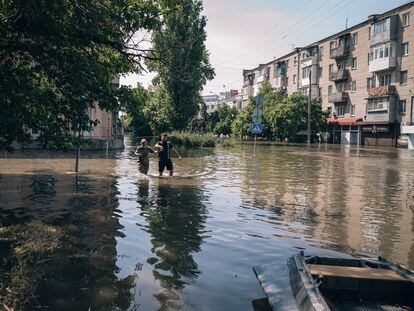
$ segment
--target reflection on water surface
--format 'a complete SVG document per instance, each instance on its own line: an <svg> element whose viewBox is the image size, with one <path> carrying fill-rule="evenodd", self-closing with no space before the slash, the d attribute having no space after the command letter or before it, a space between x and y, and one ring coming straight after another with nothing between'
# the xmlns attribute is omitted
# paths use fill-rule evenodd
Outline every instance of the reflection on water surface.
<svg viewBox="0 0 414 311"><path fill-rule="evenodd" d="M81 162L81 173L77 176L69 173L73 168L74 160L68 155L45 153L30 155L17 153L0 159L0 255L3 263L0 273L1 302L10 305L22 304L27 310L33 306L53 310L178 310L251 310L251 300L262 297L262 293L252 272L251 266L285 258L292 252L303 249L313 252L343 251L358 254L379 253L414 269L413 217L414 199L414 154L406 150L341 148L337 146L277 146L269 144L257 145L255 153L251 144L241 144L228 148L181 150L185 157L182 161L175 160L177 178L138 177L133 142L127 140L127 150L107 155L100 153L85 153ZM156 159L152 158L150 173L156 174Z"/></svg>

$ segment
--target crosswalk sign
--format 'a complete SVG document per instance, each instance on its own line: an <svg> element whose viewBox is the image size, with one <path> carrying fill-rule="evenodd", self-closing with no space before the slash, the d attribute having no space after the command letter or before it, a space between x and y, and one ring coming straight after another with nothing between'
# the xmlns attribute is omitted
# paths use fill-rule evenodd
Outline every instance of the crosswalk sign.
<svg viewBox="0 0 414 311"><path fill-rule="evenodd" d="M260 134L262 133L263 125L264 124L258 123L253 123L252 126L252 130L253 134Z"/></svg>

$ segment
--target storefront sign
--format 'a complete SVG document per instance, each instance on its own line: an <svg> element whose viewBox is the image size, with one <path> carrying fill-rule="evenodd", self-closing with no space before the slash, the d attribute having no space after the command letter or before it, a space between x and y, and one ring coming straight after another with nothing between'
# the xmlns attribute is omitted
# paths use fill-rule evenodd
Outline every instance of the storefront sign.
<svg viewBox="0 0 414 311"><path fill-rule="evenodd" d="M363 132L380 133L384 133L389 132L389 126L387 125L372 125L370 126L363 126L362 129Z"/></svg>

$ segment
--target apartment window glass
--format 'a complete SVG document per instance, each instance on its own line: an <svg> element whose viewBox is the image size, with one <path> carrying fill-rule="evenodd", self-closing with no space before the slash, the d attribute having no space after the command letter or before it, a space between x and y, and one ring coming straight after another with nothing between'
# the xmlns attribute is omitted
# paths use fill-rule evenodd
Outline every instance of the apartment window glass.
<svg viewBox="0 0 414 311"><path fill-rule="evenodd" d="M296 84L296 75L293 75L293 84Z"/></svg>
<svg viewBox="0 0 414 311"><path fill-rule="evenodd" d="M372 99L368 99L367 108L367 110L368 112L373 111L387 111L388 109L388 98L374 98Z"/></svg>
<svg viewBox="0 0 414 311"><path fill-rule="evenodd" d="M355 116L355 105L351 105L350 114L351 116Z"/></svg>
<svg viewBox="0 0 414 311"><path fill-rule="evenodd" d="M400 84L405 84L407 83L407 79L408 75L407 71L401 71L400 76Z"/></svg>
<svg viewBox="0 0 414 311"><path fill-rule="evenodd" d="M403 14L402 22L402 26L404 27L409 26L410 22L410 12Z"/></svg>
<svg viewBox="0 0 414 311"><path fill-rule="evenodd" d="M339 117L343 117L344 115L345 110L345 106L341 105L339 107L338 105L336 109L337 113L338 118Z"/></svg>
<svg viewBox="0 0 414 311"><path fill-rule="evenodd" d="M321 78L323 75L323 67L319 67L319 77Z"/></svg>
<svg viewBox="0 0 414 311"><path fill-rule="evenodd" d="M352 81L351 84L351 90L352 92L356 92L356 81Z"/></svg>
<svg viewBox="0 0 414 311"><path fill-rule="evenodd" d="M405 114L406 112L406 100L400 100L399 105L399 110L401 114Z"/></svg>
<svg viewBox="0 0 414 311"><path fill-rule="evenodd" d="M352 58L352 69L355 70L357 69L357 58Z"/></svg>
<svg viewBox="0 0 414 311"><path fill-rule="evenodd" d="M294 66L298 65L297 64L297 58L295 55L294 60Z"/></svg>
<svg viewBox="0 0 414 311"><path fill-rule="evenodd" d="M320 46L319 49L319 54L322 58L324 51L324 50L323 46Z"/></svg>
<svg viewBox="0 0 414 311"><path fill-rule="evenodd" d="M408 55L408 42L404 43L403 43L401 47L401 52L402 56L404 56Z"/></svg>
<svg viewBox="0 0 414 311"><path fill-rule="evenodd" d="M391 84L392 82L392 76L389 72L389 74L380 75L379 78L379 82L380 86L386 86Z"/></svg>
<svg viewBox="0 0 414 311"><path fill-rule="evenodd" d="M330 48L331 50L335 48L336 47L336 43L337 42L334 41L330 42Z"/></svg>
<svg viewBox="0 0 414 311"><path fill-rule="evenodd" d="M352 40L354 45L358 43L358 33L354 33L352 36Z"/></svg>
<svg viewBox="0 0 414 311"><path fill-rule="evenodd" d="M333 90L333 86L331 85L329 85L328 88L328 95L331 95Z"/></svg>
<svg viewBox="0 0 414 311"><path fill-rule="evenodd" d="M381 20L383 21L376 22L374 25L374 34L376 34L384 32L387 30L386 24L386 20Z"/></svg>
<svg viewBox="0 0 414 311"><path fill-rule="evenodd" d="M329 67L329 73L332 73L333 71L333 64L330 64Z"/></svg>
<svg viewBox="0 0 414 311"><path fill-rule="evenodd" d="M374 87L374 81L372 77L371 78L367 78L367 89L370 89Z"/></svg>
<svg viewBox="0 0 414 311"><path fill-rule="evenodd" d="M322 87L320 87L319 90L319 97L322 97Z"/></svg>
<svg viewBox="0 0 414 311"><path fill-rule="evenodd" d="M344 83L338 83L337 86L337 92L344 92L346 88L346 84Z"/></svg>
<svg viewBox="0 0 414 311"><path fill-rule="evenodd" d="M310 74L310 67L304 67L306 68L302 68L302 79L308 78Z"/></svg>

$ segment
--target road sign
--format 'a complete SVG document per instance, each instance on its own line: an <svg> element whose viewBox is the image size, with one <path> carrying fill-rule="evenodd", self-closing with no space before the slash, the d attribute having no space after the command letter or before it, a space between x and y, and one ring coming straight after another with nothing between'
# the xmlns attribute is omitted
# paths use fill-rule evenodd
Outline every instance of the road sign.
<svg viewBox="0 0 414 311"><path fill-rule="evenodd" d="M252 130L253 134L260 134L262 133L263 125L264 124L258 123L253 123L252 126Z"/></svg>

